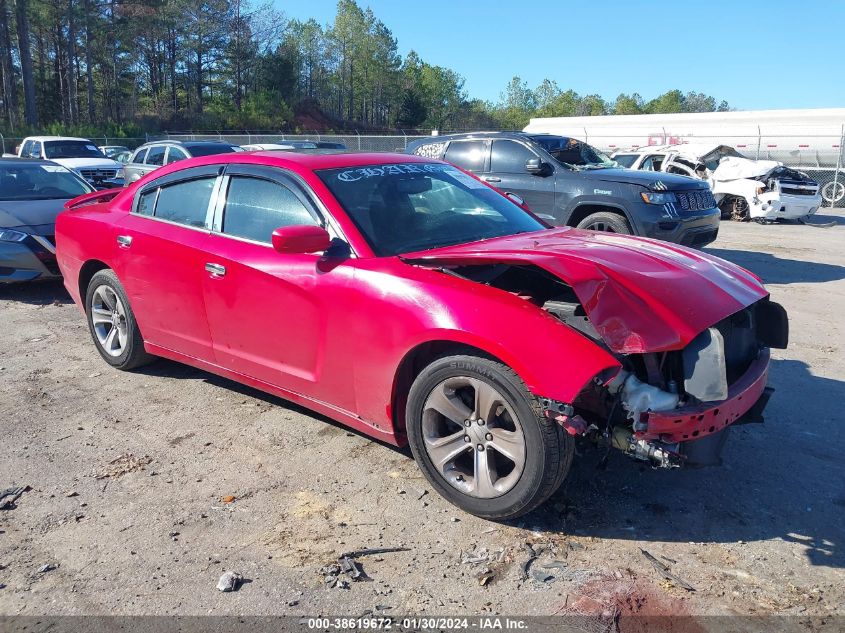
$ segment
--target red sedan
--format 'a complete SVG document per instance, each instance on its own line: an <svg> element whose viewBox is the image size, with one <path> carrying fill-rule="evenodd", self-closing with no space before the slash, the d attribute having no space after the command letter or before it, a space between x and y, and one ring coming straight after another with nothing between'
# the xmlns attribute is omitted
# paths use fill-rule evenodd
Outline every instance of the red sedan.
<svg viewBox="0 0 845 633"><path fill-rule="evenodd" d="M694 250L647 239L550 227L511 198L448 164L415 156L382 154L304 155L259 152L210 156L167 165L120 192L98 192L72 200L56 225L57 254L65 285L86 316L95 346L106 362L119 369L133 369L157 356L186 363L297 402L369 435L400 446L409 443L422 472L444 497L472 514L499 519L513 518L535 508L554 492L568 473L578 435L658 466L716 463L729 425L759 417L769 393L766 383L770 348L786 346L787 318L754 275L729 263Z"/></svg>

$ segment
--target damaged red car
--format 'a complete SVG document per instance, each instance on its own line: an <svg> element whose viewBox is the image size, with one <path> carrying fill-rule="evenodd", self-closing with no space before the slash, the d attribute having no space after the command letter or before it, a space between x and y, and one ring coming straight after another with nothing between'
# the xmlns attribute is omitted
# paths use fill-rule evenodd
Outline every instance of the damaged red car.
<svg viewBox="0 0 845 633"><path fill-rule="evenodd" d="M635 458L662 467L716 463L730 425L759 418L770 392L766 385L770 348L786 347L788 332L787 316L754 275L725 261L691 249L647 239L548 226L515 200L449 164L420 157L385 154L296 155L257 152L210 156L164 166L124 190L89 194L70 202L56 225L57 254L65 285L86 316L95 347L110 366L129 371L158 356L185 363L291 400L385 442L410 446L422 472L441 495L468 512L493 519L510 519L536 508L559 487L571 465L576 437L614 447Z"/></svg>

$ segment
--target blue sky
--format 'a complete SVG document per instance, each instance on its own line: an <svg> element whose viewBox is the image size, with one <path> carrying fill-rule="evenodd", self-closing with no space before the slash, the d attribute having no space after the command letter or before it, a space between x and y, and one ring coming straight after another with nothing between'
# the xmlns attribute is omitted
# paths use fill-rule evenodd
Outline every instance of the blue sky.
<svg viewBox="0 0 845 633"><path fill-rule="evenodd" d="M708 93L738 109L845 107L845 0L805 0L801 2L774 0L685 0L642 2L617 0L570 2L563 0L357 0L362 7L370 6L397 38L401 55L415 49L427 62L450 67L465 77L469 96L496 101L511 76L518 75L534 87L547 77L582 94L597 93L612 101L620 92L639 92L646 100L670 89ZM276 6L290 18L315 19L325 26L333 20L337 0L275 0Z"/></svg>

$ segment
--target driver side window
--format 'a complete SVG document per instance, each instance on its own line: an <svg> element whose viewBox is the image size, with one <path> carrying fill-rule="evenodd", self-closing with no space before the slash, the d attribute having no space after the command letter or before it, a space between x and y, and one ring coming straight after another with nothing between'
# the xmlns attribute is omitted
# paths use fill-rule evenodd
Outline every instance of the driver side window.
<svg viewBox="0 0 845 633"><path fill-rule="evenodd" d="M539 158L536 154L518 142L511 140L494 140L492 149L491 160L491 172L518 174L526 174L525 163L532 158Z"/></svg>
<svg viewBox="0 0 845 633"><path fill-rule="evenodd" d="M227 235L269 244L274 230L280 227L298 225L316 225L317 221L302 202L290 189L276 182L259 178L243 176L231 176L229 183L223 215L222 232Z"/></svg>

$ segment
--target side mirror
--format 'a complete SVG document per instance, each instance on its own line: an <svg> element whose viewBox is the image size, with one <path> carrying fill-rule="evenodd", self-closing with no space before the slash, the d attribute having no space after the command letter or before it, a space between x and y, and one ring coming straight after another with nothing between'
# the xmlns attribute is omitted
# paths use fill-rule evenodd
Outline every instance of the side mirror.
<svg viewBox="0 0 845 633"><path fill-rule="evenodd" d="M552 172L552 168L550 164L542 161L540 158L533 158L526 161L525 168L527 172L533 175L544 176L548 175Z"/></svg>
<svg viewBox="0 0 845 633"><path fill-rule="evenodd" d="M324 228L314 225L296 225L292 226L281 227L273 231L272 238L272 244L276 252L290 254L306 254L326 251L330 245L330 236Z"/></svg>

